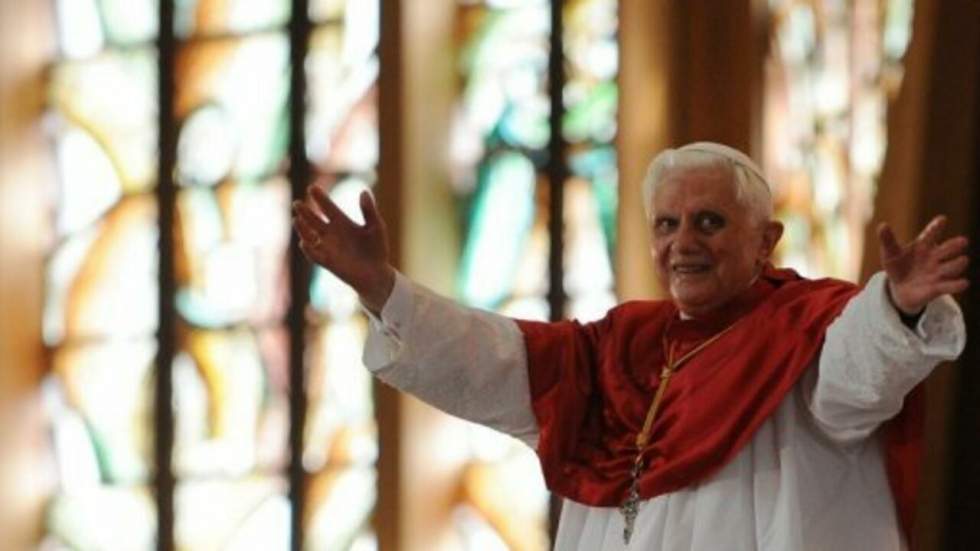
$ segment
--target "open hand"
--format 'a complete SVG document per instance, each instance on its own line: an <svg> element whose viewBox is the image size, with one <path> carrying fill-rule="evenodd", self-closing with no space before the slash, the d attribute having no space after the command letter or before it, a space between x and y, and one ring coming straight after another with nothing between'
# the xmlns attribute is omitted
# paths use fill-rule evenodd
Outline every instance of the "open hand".
<svg viewBox="0 0 980 551"><path fill-rule="evenodd" d="M899 244L891 228L885 223L878 225L878 233L882 263L888 279L888 290L893 304L904 314L912 316L919 314L930 301L944 294L954 294L964 291L969 285L964 273L969 261L966 251L968 243L967 237L959 236L939 241L947 221L946 216L938 216L931 220L915 239L904 245Z"/></svg>
<svg viewBox="0 0 980 551"><path fill-rule="evenodd" d="M318 185L308 187L306 200L293 202L294 226L300 237L300 249L309 260L327 269L358 292L364 305L376 314L382 309L393 287L395 278L394 271L389 262L389 251L386 225L378 212L369 191L362 192L359 199L360 207L365 223L359 226L343 213Z"/></svg>

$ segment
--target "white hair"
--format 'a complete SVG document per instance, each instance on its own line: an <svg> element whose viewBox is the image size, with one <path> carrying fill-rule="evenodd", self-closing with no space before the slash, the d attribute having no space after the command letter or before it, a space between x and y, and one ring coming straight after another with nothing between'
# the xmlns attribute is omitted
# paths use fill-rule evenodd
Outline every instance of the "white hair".
<svg viewBox="0 0 980 551"><path fill-rule="evenodd" d="M720 144L709 142L697 142L675 149L666 149L657 155L650 164L643 182L643 196L644 208L649 219L651 212L652 200L656 188L666 179L669 174L703 168L726 168L731 171L735 185L736 199L758 223L771 220L773 216L773 205L770 185L760 169L748 156L733 148Z"/></svg>

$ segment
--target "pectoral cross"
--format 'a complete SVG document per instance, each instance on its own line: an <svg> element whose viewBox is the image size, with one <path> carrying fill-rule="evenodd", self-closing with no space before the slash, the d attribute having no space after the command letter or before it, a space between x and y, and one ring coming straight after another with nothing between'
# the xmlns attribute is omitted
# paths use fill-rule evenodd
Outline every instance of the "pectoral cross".
<svg viewBox="0 0 980 551"><path fill-rule="evenodd" d="M676 367L673 361L672 354L668 354L667 364L663 368L660 375L661 381L645 420L644 425L637 437L636 444L637 454L631 472L631 483L627 498L621 506L620 510L624 517L624 544L628 545L631 537L638 512L639 500L639 479L644 467L643 458L643 452L649 440L649 434L665 391Z"/></svg>
<svg viewBox="0 0 980 551"><path fill-rule="evenodd" d="M638 512L639 500L639 477L643 467L642 458L638 455L631 471L631 483L627 498L619 508L624 518L624 525L623 534L624 544L628 546L631 538Z"/></svg>

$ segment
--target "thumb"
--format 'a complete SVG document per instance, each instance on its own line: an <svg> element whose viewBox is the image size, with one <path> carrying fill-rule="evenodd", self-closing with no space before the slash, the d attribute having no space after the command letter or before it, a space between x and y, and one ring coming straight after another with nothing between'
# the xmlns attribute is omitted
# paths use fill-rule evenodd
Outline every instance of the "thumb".
<svg viewBox="0 0 980 551"><path fill-rule="evenodd" d="M887 223L880 223L877 230L881 251L882 261L887 260L901 255L902 249L895 236L893 231Z"/></svg>

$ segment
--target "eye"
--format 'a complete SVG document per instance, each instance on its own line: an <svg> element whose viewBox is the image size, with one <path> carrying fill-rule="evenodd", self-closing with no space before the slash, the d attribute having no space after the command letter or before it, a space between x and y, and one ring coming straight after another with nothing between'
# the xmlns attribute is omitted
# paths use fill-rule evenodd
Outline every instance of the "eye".
<svg viewBox="0 0 980 551"><path fill-rule="evenodd" d="M669 217L657 217L654 221L653 229L655 233L660 235L669 233L675 229L679 223L677 219Z"/></svg>
<svg viewBox="0 0 980 551"><path fill-rule="evenodd" d="M717 213L708 211L709 212L703 212L698 214L696 220L696 226L701 232L710 234L719 231L726 225L726 219Z"/></svg>

